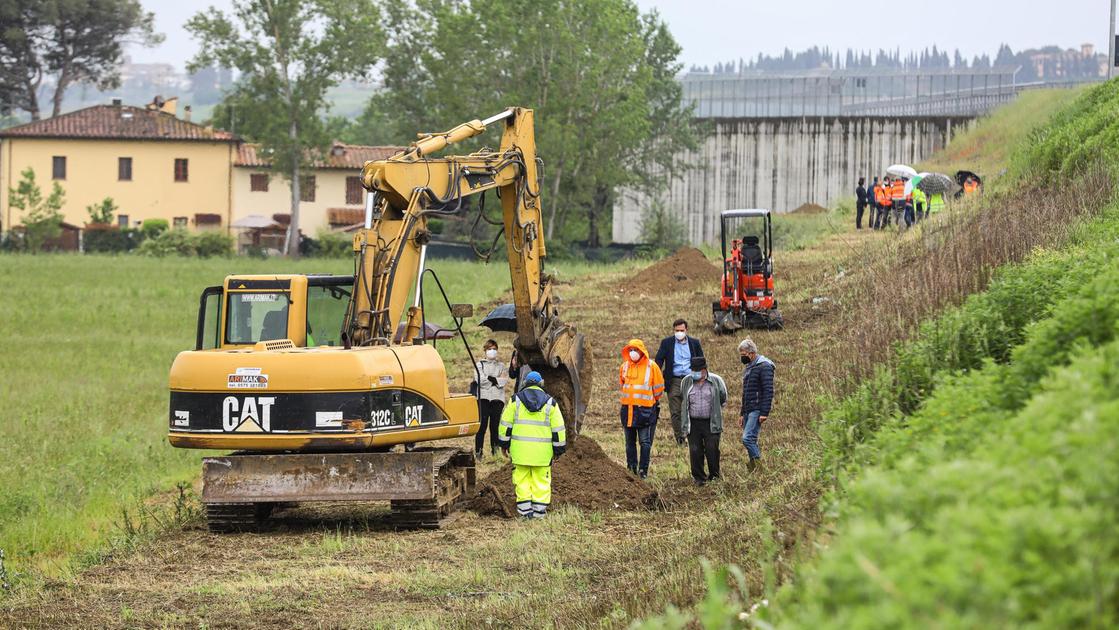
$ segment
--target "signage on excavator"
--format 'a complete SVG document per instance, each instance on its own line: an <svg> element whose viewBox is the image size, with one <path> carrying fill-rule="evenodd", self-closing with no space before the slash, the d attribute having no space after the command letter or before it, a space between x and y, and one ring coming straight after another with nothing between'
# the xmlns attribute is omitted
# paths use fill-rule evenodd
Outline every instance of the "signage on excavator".
<svg viewBox="0 0 1119 630"><path fill-rule="evenodd" d="M261 368L237 368L236 373L228 375L227 388L232 389L266 389L268 386L268 375L262 373Z"/></svg>
<svg viewBox="0 0 1119 630"><path fill-rule="evenodd" d="M261 397L247 396L243 397L227 396L222 402L223 428L225 432L244 431L270 432L271 408L275 402L275 397Z"/></svg>

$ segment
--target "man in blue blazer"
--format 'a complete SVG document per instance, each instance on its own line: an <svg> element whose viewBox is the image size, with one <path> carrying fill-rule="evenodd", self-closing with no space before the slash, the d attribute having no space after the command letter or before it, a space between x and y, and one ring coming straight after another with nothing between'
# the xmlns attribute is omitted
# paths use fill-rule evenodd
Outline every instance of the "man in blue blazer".
<svg viewBox="0 0 1119 630"><path fill-rule="evenodd" d="M683 446L687 437L682 428L681 417L681 383L684 377L691 374L691 359L704 356L700 341L688 335L688 323L682 318L673 322L673 335L666 337L661 341L655 360L664 375L666 390L668 394L672 425L677 445Z"/></svg>

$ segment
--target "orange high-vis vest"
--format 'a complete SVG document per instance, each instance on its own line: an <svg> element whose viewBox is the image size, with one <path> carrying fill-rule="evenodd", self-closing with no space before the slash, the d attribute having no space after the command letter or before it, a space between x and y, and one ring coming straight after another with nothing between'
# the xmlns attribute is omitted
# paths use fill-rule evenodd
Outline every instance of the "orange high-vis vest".
<svg viewBox="0 0 1119 630"><path fill-rule="evenodd" d="M665 379L661 376L659 388L653 378L652 369L658 367L651 362L648 356L635 364L628 361L622 364L621 374L622 386L622 404L643 407L650 407L656 404L661 393L665 391ZM632 377L633 368L637 368L636 373L643 375L635 379ZM645 364L645 369L641 369L641 363Z"/></svg>
<svg viewBox="0 0 1119 630"><path fill-rule="evenodd" d="M886 205L889 201L889 194L886 186L884 182L883 182L876 186L875 190L876 200L879 205Z"/></svg>
<svg viewBox="0 0 1119 630"><path fill-rule="evenodd" d="M623 359L620 368L619 379L621 387L621 404L630 408L628 415L632 424L632 407L653 407L664 392L665 385L662 373L659 366L650 359L641 340L632 340L622 349ZM628 351L632 348L638 350L642 355L641 359L636 363L629 360Z"/></svg>
<svg viewBox="0 0 1119 630"><path fill-rule="evenodd" d="M890 194L893 201L901 201L905 199L905 183L900 179L896 179L892 184Z"/></svg>

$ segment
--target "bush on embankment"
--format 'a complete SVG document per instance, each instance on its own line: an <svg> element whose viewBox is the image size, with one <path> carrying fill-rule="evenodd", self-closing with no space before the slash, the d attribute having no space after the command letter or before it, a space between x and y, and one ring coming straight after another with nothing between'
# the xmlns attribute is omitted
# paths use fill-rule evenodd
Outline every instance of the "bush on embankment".
<svg viewBox="0 0 1119 630"><path fill-rule="evenodd" d="M975 626L1108 627L1119 621L1119 545L1113 533L1119 510L1119 460L1115 460L1119 418L1119 204L1112 204L1102 217L1075 228L1070 249L1036 255L1025 264L1002 270L989 290L922 327L917 339L897 350L896 358L825 415L820 431L825 440L826 470L837 483L828 510L834 519L834 535L820 557L800 567L797 580L762 617L779 625L817 627ZM1077 198L1113 196L1119 134L1115 116L1119 90L1116 82L1092 90L1034 135L1032 143L1016 157L1022 185L1040 181L1077 183ZM1089 173L1105 173L1099 180L1085 180Z"/></svg>
<svg viewBox="0 0 1119 630"><path fill-rule="evenodd" d="M1119 511L1119 461L1114 457L1119 438L1119 246L1113 238L1057 256L1044 256L1005 275L990 293L942 319L963 320L988 314L1006 323L1022 316L1011 286L1055 266L1083 283L1062 282L1043 319L1016 329L1023 337L1002 364L989 355L978 369L957 371L947 364L937 371L935 391L911 414L891 414L846 464L859 470L832 504L837 523L834 539L814 563L802 567L797 581L782 597L769 620L797 627L985 626L1110 627L1119 621L1119 541L1113 534ZM835 439L850 420L881 406L880 382L847 400L827 423L831 454L841 456L850 444ZM928 333L918 344L946 355L957 349L951 337ZM1100 234L1113 233L1119 223L1119 207L1097 224Z"/></svg>

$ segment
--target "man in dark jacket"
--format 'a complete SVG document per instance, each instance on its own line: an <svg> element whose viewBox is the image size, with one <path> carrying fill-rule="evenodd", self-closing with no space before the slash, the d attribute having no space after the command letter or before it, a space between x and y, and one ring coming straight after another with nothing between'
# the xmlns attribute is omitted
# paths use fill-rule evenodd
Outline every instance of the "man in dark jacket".
<svg viewBox="0 0 1119 630"><path fill-rule="evenodd" d="M861 230L861 225L865 209L867 205L867 191L865 187L865 178L860 177L855 191L856 197L856 228Z"/></svg>
<svg viewBox="0 0 1119 630"><path fill-rule="evenodd" d="M688 325L685 319L678 319L673 322L674 335L662 339L654 361L661 369L669 399L669 406L674 436L678 445L683 445L687 436L682 429L681 418L681 383L683 378L691 373L691 359L704 356L702 347L699 340L688 335Z"/></svg>
<svg viewBox="0 0 1119 630"><path fill-rule="evenodd" d="M749 454L748 470L753 471L757 468L761 455L758 443L758 437L761 427L769 417L774 391L774 365L772 361L760 354L754 341L748 337L738 345L742 363L746 366L744 370L740 423L743 428L742 442Z"/></svg>

